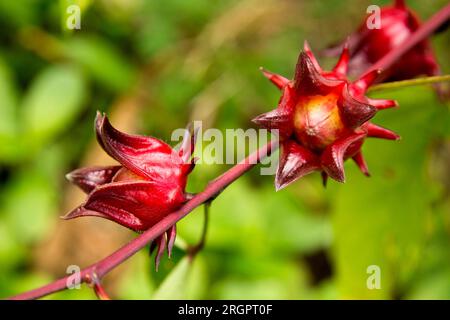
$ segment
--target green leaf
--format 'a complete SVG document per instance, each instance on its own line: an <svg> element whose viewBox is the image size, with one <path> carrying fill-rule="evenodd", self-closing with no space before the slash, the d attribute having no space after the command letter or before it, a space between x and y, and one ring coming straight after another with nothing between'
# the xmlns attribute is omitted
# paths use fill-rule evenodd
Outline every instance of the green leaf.
<svg viewBox="0 0 450 320"><path fill-rule="evenodd" d="M255 188L245 179L239 179L221 193L212 203L210 225L207 237L207 242L205 250L214 250L238 252L256 256L263 256L272 252L281 253L290 253L309 252L327 246L331 241L331 226L324 216L314 216L306 206L300 203L296 197L288 192L275 192L272 184L259 188ZM201 231L203 215L199 213L204 209L199 208L178 223L180 233L188 242L193 243L197 240Z"/></svg>
<svg viewBox="0 0 450 320"><path fill-rule="evenodd" d="M9 23L15 26L21 26L28 25L36 23L36 19L38 14L37 6L32 3L28 0L17 0L15 1L0 1L0 19Z"/></svg>
<svg viewBox="0 0 450 320"><path fill-rule="evenodd" d="M397 132L402 136L402 140L397 142L375 139L368 139L363 149L372 174L370 179L365 178L355 167L353 163L347 162L347 183L343 185L331 184L336 191L333 203L333 224L335 236L335 253L338 287L341 296L347 298L393 298L411 276L419 263L425 238L427 216L432 201L436 196L435 187L427 177L428 150L430 143L439 131L445 110L434 102L434 93L426 88L414 88L414 94L409 90L397 91L388 97L399 100L400 109L381 112L373 121ZM368 289L367 284L368 277L373 273L367 273L367 268L372 265L380 266L381 274L381 289Z"/></svg>
<svg viewBox="0 0 450 320"><path fill-rule="evenodd" d="M204 286L206 273L204 263L201 254L198 254L193 260L186 256L179 262L173 270L162 283L153 295L153 299L158 300L171 300L192 299L196 299L200 298L204 290Z"/></svg>
<svg viewBox="0 0 450 320"><path fill-rule="evenodd" d="M17 88L11 72L5 62L0 58L0 102L1 100L0 109L0 160L8 160L14 157L16 150L16 146L14 142L16 134L17 124L16 114L17 110Z"/></svg>
<svg viewBox="0 0 450 320"><path fill-rule="evenodd" d="M407 299L419 300L422 299L428 300L431 299L443 299L447 300L450 299L450 270L442 268L440 270L436 270L434 273L430 274L426 277L417 279L416 283L414 283L414 287L408 292Z"/></svg>
<svg viewBox="0 0 450 320"><path fill-rule="evenodd" d="M58 208L56 200L56 191L51 183L42 173L32 169L22 171L14 177L11 183L2 195L2 204L0 210L8 229L15 237L14 241L18 243L27 244L40 240L52 226L51 223L58 214Z"/></svg>
<svg viewBox="0 0 450 320"><path fill-rule="evenodd" d="M25 136L32 145L38 144L67 129L67 126L71 124L81 112L86 96L86 85L83 77L79 70L73 67L64 65L57 65L48 68L38 75L25 97L23 102L22 111L22 116Z"/></svg>
<svg viewBox="0 0 450 320"><path fill-rule="evenodd" d="M117 91L123 91L129 88L133 84L135 77L135 71L131 64L125 59L115 47L102 38L90 37L71 37L65 44L65 55L85 68L86 70L94 79L107 88Z"/></svg>
<svg viewBox="0 0 450 320"><path fill-rule="evenodd" d="M142 250L137 253L133 259L128 262L129 266L118 282L118 287L116 291L118 296L112 298L125 299L131 299L135 300L144 299L146 300L150 298L155 287L150 278L148 271L152 268L154 268L153 261L149 259L147 250Z"/></svg>
<svg viewBox="0 0 450 320"><path fill-rule="evenodd" d="M254 257L246 255L238 255L231 253L228 255L221 255L216 263L220 269L218 271L225 275L214 282L211 289L216 299L301 299L306 297L308 281L308 275L304 267L296 261L288 256L278 256L268 255L264 257Z"/></svg>
<svg viewBox="0 0 450 320"><path fill-rule="evenodd" d="M9 227L4 221L0 221L0 263L3 271L9 270L16 266L26 255L25 248L17 241L15 235Z"/></svg>
<svg viewBox="0 0 450 320"><path fill-rule="evenodd" d="M0 109L0 135L6 135L14 133L16 126L16 119L17 95L17 91L14 80L12 76L11 71L3 60L0 59L0 98L1 102Z"/></svg>

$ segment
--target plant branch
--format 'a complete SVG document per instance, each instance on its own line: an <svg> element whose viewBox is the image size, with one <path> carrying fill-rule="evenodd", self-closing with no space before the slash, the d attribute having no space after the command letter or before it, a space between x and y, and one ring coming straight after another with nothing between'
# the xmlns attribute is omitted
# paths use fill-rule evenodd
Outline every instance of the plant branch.
<svg viewBox="0 0 450 320"><path fill-rule="evenodd" d="M383 83L375 85L369 88L367 92L373 92L400 88L428 84L433 84L443 82L450 81L450 75L444 75L440 76L436 76L420 78L406 80L390 82Z"/></svg>
<svg viewBox="0 0 450 320"><path fill-rule="evenodd" d="M272 141L267 144L231 168L219 177L208 184L204 191L197 194L180 209L168 215L152 227L110 255L96 263L82 270L80 276L81 282L87 282L91 281L92 274L96 274L99 279L133 255L157 237L162 234L178 221L188 214L194 209L220 194L224 189L256 165L262 159L271 154L278 146L278 141ZM16 300L23 299L36 299L67 288L67 283L71 279L67 276L49 284L39 288L17 295L11 298Z"/></svg>
<svg viewBox="0 0 450 320"><path fill-rule="evenodd" d="M81 275L81 282L89 282L90 275L95 274L101 279L105 275L137 252L157 237L162 234L178 221L188 214L197 207L207 202L218 195L224 189L252 168L263 158L271 153L278 145L276 141L272 141L252 154L240 163L231 168L218 178L213 181L201 192L196 195L182 207L178 210L168 215L148 230L110 255L96 263L82 270ZM386 70L395 63L398 59L421 41L431 34L448 20L450 16L450 4L448 4L419 28L404 44L390 52L367 70L364 74L377 69ZM12 297L11 299L36 299L67 288L67 284L70 280L69 275L44 286Z"/></svg>

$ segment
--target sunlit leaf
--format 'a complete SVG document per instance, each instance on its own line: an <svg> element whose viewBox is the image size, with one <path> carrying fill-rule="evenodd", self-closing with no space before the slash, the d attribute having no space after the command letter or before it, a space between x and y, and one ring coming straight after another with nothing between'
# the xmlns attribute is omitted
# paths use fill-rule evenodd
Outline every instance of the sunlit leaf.
<svg viewBox="0 0 450 320"><path fill-rule="evenodd" d="M16 115L17 111L17 90L16 85L10 70L4 61L0 59L0 102L1 100L0 109L0 159L3 160L13 158L16 151L14 142L17 132L16 133L17 125L17 119Z"/></svg>
<svg viewBox="0 0 450 320"><path fill-rule="evenodd" d="M122 91L132 86L135 79L135 72L131 64L125 58L112 44L108 43L105 39L93 37L79 37L70 37L65 44L65 55L69 58L83 66L90 76L91 76L102 85L110 89L117 91Z"/></svg>
<svg viewBox="0 0 450 320"><path fill-rule="evenodd" d="M31 144L37 144L65 130L69 129L68 127L76 118L82 110L86 96L86 88L84 78L78 69L70 66L61 65L57 65L48 68L38 75L24 98L22 109L23 133Z"/></svg>
<svg viewBox="0 0 450 320"><path fill-rule="evenodd" d="M372 176L369 180L359 173L352 164L348 165L348 182L344 185L332 185L337 189L333 201L333 222L335 234L335 251L337 278L341 297L350 298L393 298L399 293L406 280L410 278L419 263L425 239L426 221L433 200L437 194L427 175L428 151L431 142L442 124L444 109L435 103L434 93L426 88L419 89L415 88L412 95L410 89L390 93L389 97L398 99L400 108L376 117L373 121L397 131L402 137L401 142L395 142L380 140L369 140L363 150L366 156ZM368 270L368 266L376 266L380 268L381 289L368 289L367 280L376 271Z"/></svg>
<svg viewBox="0 0 450 320"><path fill-rule="evenodd" d="M2 205L0 208L1 213L9 229L15 237L14 241L25 244L41 239L51 227L53 219L57 214L57 205L55 195L55 191L50 181L43 176L39 172L31 170L25 170L16 176L7 190L2 195Z"/></svg>
<svg viewBox="0 0 450 320"><path fill-rule="evenodd" d="M169 275L165 279L153 295L153 299L158 300L167 300L190 299L200 298L204 288L206 272L201 255L197 255L192 261L187 255L181 260L179 262Z"/></svg>

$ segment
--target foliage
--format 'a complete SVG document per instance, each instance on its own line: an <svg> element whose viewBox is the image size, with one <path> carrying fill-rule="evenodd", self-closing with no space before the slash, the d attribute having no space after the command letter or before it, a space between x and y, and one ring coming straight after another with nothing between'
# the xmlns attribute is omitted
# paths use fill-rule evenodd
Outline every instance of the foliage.
<svg viewBox="0 0 450 320"><path fill-rule="evenodd" d="M371 1L329 1L251 0L204 1L200 0L137 1L22 1L0 1L0 282L0 296L5 297L35 287L65 273L67 263L86 265L94 251L104 256L112 251L95 238L125 241L134 235L93 219L85 224L69 226L66 237L56 232L63 225L71 225L72 221L59 222L59 217L75 206L70 198L78 197L64 179L64 174L81 165L102 164L90 142L94 139L93 124L96 110L107 111L120 127L129 127L127 131L156 135L168 141L173 129L183 127L189 120L196 119L219 129L252 127L249 119L276 106L279 93L258 71L260 64L280 74L291 75L302 42L306 38L317 51L352 31ZM159 272L155 273L147 252L142 252L104 281L111 297L123 299L244 298L304 299L309 298L391 298L450 299L450 262L449 249L450 230L449 153L450 119L448 107L437 100L431 87L424 86L384 92L377 97L399 100L400 109L384 111L375 117L376 123L391 128L402 136L401 142L367 141L364 150L372 176L365 178L351 162L346 163L347 184L332 182L323 190L318 174L312 174L280 192L274 192L272 176L261 176L255 169L224 191L212 204L206 246L191 262L182 249L197 241L202 227L201 207L177 224L179 235L174 259L169 262L165 256ZM226 167L200 164L192 174L187 191L199 191ZM447 30L433 37L433 45L444 73L449 73L449 34ZM63 20L67 3L80 3L82 10L81 30L65 30ZM424 19L448 2L444 0L429 1L407 1ZM382 271L381 290L368 290L366 284L368 265L379 265ZM80 290L68 290L49 297L64 299L94 299L94 294L86 287ZM45 253L55 246L68 257L63 260ZM326 68L335 64L335 59L319 58ZM97 244L94 248L80 237Z"/></svg>

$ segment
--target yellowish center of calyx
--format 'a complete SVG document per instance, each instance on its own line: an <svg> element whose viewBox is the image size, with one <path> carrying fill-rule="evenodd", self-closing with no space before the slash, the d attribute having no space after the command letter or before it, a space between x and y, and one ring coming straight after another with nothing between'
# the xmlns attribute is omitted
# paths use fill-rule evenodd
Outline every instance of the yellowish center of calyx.
<svg viewBox="0 0 450 320"><path fill-rule="evenodd" d="M338 99L338 94L331 93L323 96L322 95L304 96L300 97L295 107L294 114L294 134L297 141L304 146L315 151L320 151L335 141L345 132L345 128L340 117L339 110L337 103Z"/></svg>

